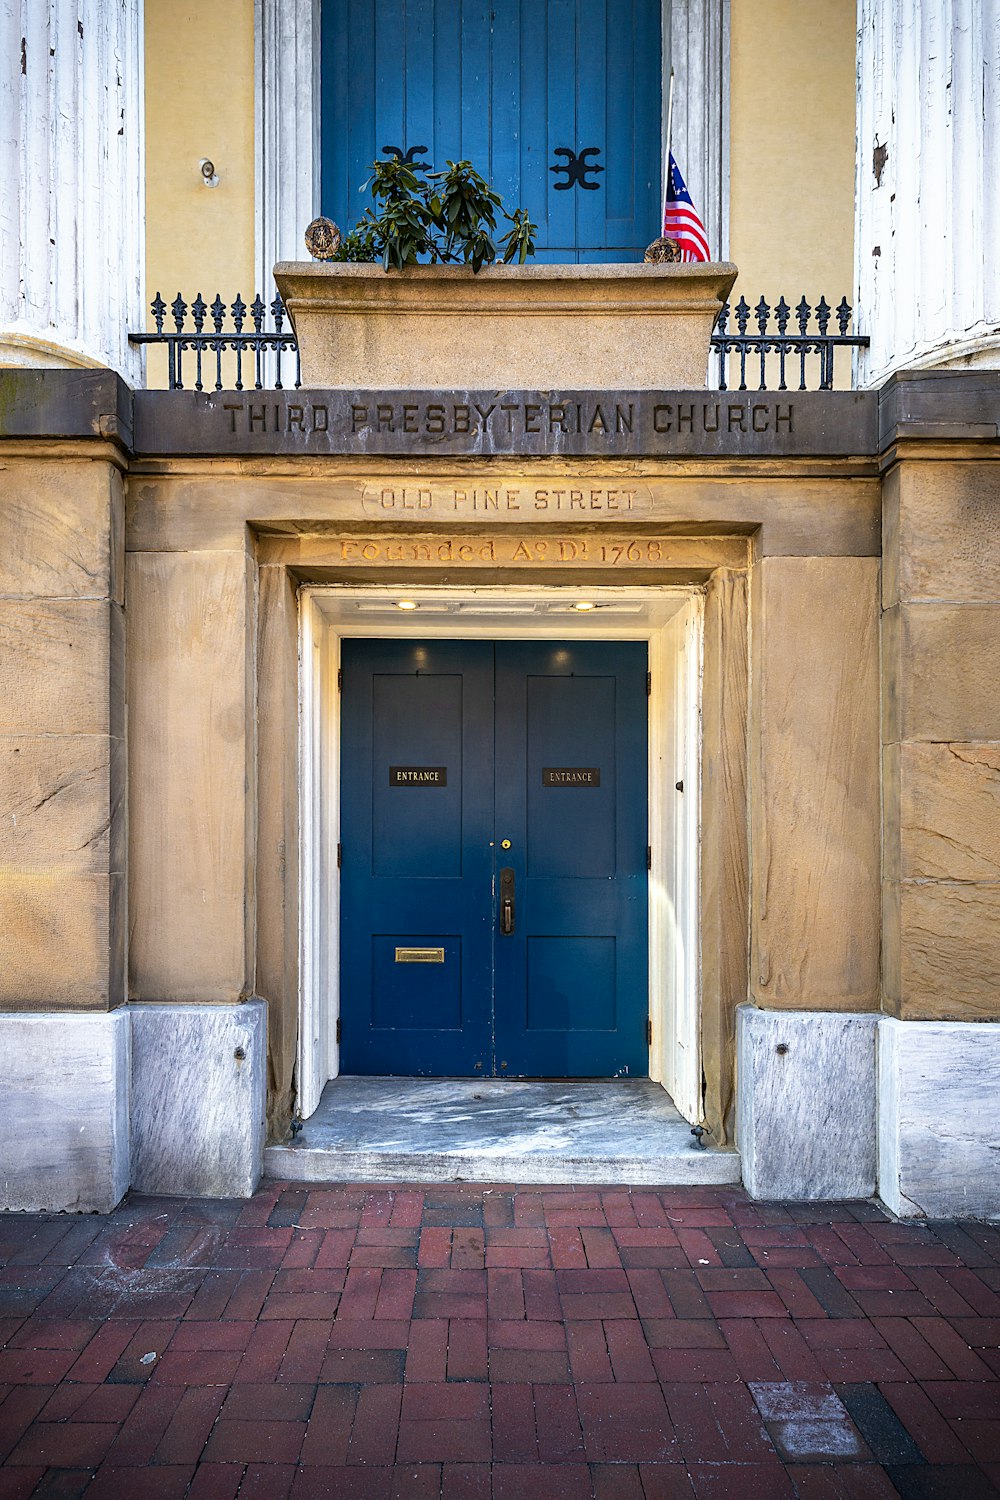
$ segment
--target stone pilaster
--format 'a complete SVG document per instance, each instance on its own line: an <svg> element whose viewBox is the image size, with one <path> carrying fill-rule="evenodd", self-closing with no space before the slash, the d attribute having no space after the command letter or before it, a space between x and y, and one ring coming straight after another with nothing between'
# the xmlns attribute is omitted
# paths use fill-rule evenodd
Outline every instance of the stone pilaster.
<svg viewBox="0 0 1000 1500"><path fill-rule="evenodd" d="M996 1165L1000 1136L992 1101L1000 1079L1000 713L996 685L1000 667L1000 546L996 522L1000 501L1000 375L926 373L891 380L881 399L882 443L896 455L883 486L882 713L883 769L883 1014L878 1027L879 1193L893 1212L906 1216L994 1216L1000 1209Z"/></svg>
<svg viewBox="0 0 1000 1500"><path fill-rule="evenodd" d="M137 0L0 0L0 156L4 161L4 190L0 200L0 364L35 367L108 366L135 382L142 366L126 335L143 325L143 250L142 5Z"/></svg>
<svg viewBox="0 0 1000 1500"><path fill-rule="evenodd" d="M870 1011L877 1002L879 965L878 712L878 560L871 557L771 557L763 557L753 569L751 616L750 719L750 999L763 1009Z"/></svg>
<svg viewBox="0 0 1000 1500"><path fill-rule="evenodd" d="M856 248L858 331L870 335L871 347L861 364L864 382L875 385L896 369L926 364L1000 365L1000 263L994 251L1000 234L1000 201L994 187L1000 159L1000 81L994 61L1000 48L1000 8L989 0L859 0Z"/></svg>
<svg viewBox="0 0 1000 1500"><path fill-rule="evenodd" d="M129 622L127 677L129 713L129 981L132 1000L238 1003L253 989L255 897L255 695L256 567L242 547L199 551L128 551L126 566L126 594Z"/></svg>

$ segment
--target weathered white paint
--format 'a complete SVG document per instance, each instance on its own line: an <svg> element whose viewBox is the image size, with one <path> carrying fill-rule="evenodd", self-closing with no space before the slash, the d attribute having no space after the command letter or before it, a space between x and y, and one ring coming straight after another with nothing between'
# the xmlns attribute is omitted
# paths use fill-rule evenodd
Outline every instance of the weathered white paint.
<svg viewBox="0 0 1000 1500"><path fill-rule="evenodd" d="M858 121L856 234L858 331L870 335L871 347L860 366L863 383L878 384L893 369L923 365L1000 366L1000 261L996 253L1000 224L1000 0L858 0Z"/></svg>
<svg viewBox="0 0 1000 1500"><path fill-rule="evenodd" d="M650 1017L654 1020L649 1075L662 1083L685 1118L698 1123L703 1112L700 1036L700 952L699 931L701 694L704 599L696 593L650 639L649 805L652 864L650 875Z"/></svg>
<svg viewBox="0 0 1000 1500"><path fill-rule="evenodd" d="M366 589L316 586L302 589L300 693L300 814L301 838L300 1018L297 1073L298 1113L306 1119L318 1108L325 1083L340 1072L335 1023L339 1014L339 886L335 855L339 837L340 707L336 679L343 637L500 639L549 638L631 639L649 642L652 689L649 710L649 824L654 863L649 884L651 1079L664 1084L684 1118L700 1121L702 1109L700 1046L700 961L698 943L700 764L700 699L703 599L695 590L676 588L515 588L456 590L405 585L406 596L435 607L434 612L398 614L393 605L402 584ZM619 606L622 612L576 613L571 600L585 598ZM675 782L683 778L686 792L677 794ZM485 607L477 619L477 600Z"/></svg>
<svg viewBox="0 0 1000 1500"><path fill-rule="evenodd" d="M318 1108L325 1083L339 1073L339 1047L336 1040L337 1007L329 1002L336 993L339 970L339 886L335 853L339 838L339 699L337 691L339 640L327 627L315 591L302 590L300 616L300 731L299 754L300 836L300 942L299 969L300 1001L297 1052L297 1114L306 1119Z"/></svg>
<svg viewBox="0 0 1000 1500"><path fill-rule="evenodd" d="M670 64L674 73L671 143L676 160L705 227L713 258L722 262L729 258L729 204L730 0L669 0L670 22Z"/></svg>
<svg viewBox="0 0 1000 1500"><path fill-rule="evenodd" d="M255 186L256 204L255 261L256 285L267 302L272 297L272 269L278 261L303 259L303 231L320 210L320 0L255 0Z"/></svg>
<svg viewBox="0 0 1000 1500"><path fill-rule="evenodd" d="M0 0L0 250L0 365L52 366L107 365L136 382L142 369L140 354L128 345L127 332L143 326L144 214L143 210L142 5L135 0Z"/></svg>

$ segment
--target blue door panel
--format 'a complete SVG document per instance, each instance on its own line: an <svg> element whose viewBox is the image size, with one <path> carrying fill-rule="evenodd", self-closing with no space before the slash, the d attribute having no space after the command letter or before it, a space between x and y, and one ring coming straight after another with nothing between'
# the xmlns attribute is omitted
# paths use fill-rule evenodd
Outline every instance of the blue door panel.
<svg viewBox="0 0 1000 1500"><path fill-rule="evenodd" d="M658 231L661 166L661 0L407 0L322 0L322 209L344 227L351 227L369 200L359 194L375 157L386 148L426 148L426 159L442 169L447 160L469 159L491 180L508 206L523 206L538 226L538 259L546 261L637 259ZM577 184L554 169L590 147L590 167Z"/></svg>
<svg viewBox="0 0 1000 1500"><path fill-rule="evenodd" d="M503 38L503 45L490 44L491 83L490 134L490 181L508 208L518 204L521 178L521 79L525 58L520 22L520 0L494 0L492 7L492 37Z"/></svg>
<svg viewBox="0 0 1000 1500"><path fill-rule="evenodd" d="M427 931L420 933L372 934L373 968L371 1026L377 1030L443 1031L460 1032L463 1024L462 985L462 934L433 933L434 940L443 950L443 961L420 964L419 985L413 983L415 965L399 962L396 956L398 948L417 948L428 943Z"/></svg>
<svg viewBox="0 0 1000 1500"><path fill-rule="evenodd" d="M515 934L496 938L496 1051L499 1072L507 1076L643 1076L648 1068L647 874L647 754L646 645L638 643L587 642L512 642L497 646L496 704L496 824L498 837L511 837L512 849L504 856L516 873L517 918ZM572 1012L572 1024L561 1031L537 1024L545 1003L532 993L536 980L558 1008ZM574 787L571 779L584 773L592 779L587 787Z"/></svg>
<svg viewBox="0 0 1000 1500"><path fill-rule="evenodd" d="M341 954L342 1066L345 1072L473 1076L641 1076L647 1071L646 645L633 643L346 641L343 650ZM514 931L499 930L499 876L503 868L514 871Z"/></svg>
<svg viewBox="0 0 1000 1500"><path fill-rule="evenodd" d="M425 879L462 876L463 854L463 678L461 673L424 673L406 676L391 672L377 672L372 678L372 732L374 765L384 770L372 785L372 873L377 876L421 876ZM413 767L416 778L418 768L434 768L444 783L392 784L392 770L405 775L405 766Z"/></svg>
<svg viewBox="0 0 1000 1500"><path fill-rule="evenodd" d="M529 936L527 940L526 1027L530 1032L599 1031L611 1032L617 1028L617 939L613 936L559 937Z"/></svg>
<svg viewBox="0 0 1000 1500"><path fill-rule="evenodd" d="M531 675L525 679L528 754L525 785L527 840L525 852L526 870L531 877L573 876L612 877L616 870L615 675L569 676ZM581 788L566 785L554 788L543 785L545 767L592 767L600 772L600 785ZM573 837L565 836L571 826Z"/></svg>
<svg viewBox="0 0 1000 1500"><path fill-rule="evenodd" d="M342 794L341 833L345 875L341 883L342 1062L346 1072L382 1074L467 1076L490 1071L492 1036L492 853L491 849L493 664L460 642L345 641L342 652ZM413 950L443 953L442 961L412 961ZM419 779L432 771L438 780Z"/></svg>

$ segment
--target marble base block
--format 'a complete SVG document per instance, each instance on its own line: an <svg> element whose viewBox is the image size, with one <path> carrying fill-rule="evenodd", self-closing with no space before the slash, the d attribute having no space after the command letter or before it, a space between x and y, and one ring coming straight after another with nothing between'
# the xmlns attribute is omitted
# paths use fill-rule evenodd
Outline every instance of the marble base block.
<svg viewBox="0 0 1000 1500"><path fill-rule="evenodd" d="M876 1183L876 1016L872 1014L762 1010L742 1005L737 1011L737 1144L742 1156L744 1186L756 1198L808 1200L868 1198L874 1194Z"/></svg>
<svg viewBox="0 0 1000 1500"><path fill-rule="evenodd" d="M883 1016L878 1029L879 1114L879 1194L889 1209L900 1216L963 1217L1000 1217L1000 1042L1000 1022L903 1021Z"/></svg>
<svg viewBox="0 0 1000 1500"><path fill-rule="evenodd" d="M3 1211L111 1212L129 1188L129 1129L128 1102L130 1027L126 1010L97 1013L9 1013L0 1015L0 1207Z"/></svg>
<svg viewBox="0 0 1000 1500"><path fill-rule="evenodd" d="M266 1039L266 1004L257 1000L233 1005L174 1003L132 1004L132 1187L142 1192L201 1197L249 1197L262 1175L265 1131Z"/></svg>

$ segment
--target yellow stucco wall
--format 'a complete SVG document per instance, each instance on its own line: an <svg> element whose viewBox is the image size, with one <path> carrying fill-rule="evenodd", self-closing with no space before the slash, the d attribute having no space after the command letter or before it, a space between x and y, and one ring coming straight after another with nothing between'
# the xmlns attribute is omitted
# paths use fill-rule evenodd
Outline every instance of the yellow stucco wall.
<svg viewBox="0 0 1000 1500"><path fill-rule="evenodd" d="M733 295L755 302L762 293L772 305L782 293L794 305L802 294L813 304L823 293L834 306L845 293L852 302L853 264L856 0L731 0L731 129L730 256L741 272Z"/></svg>
<svg viewBox="0 0 1000 1500"><path fill-rule="evenodd" d="M229 305L238 291L250 302L254 292L254 0L145 0L146 174L146 281L150 300L158 290L169 304L179 290L190 301L199 291L209 303L218 291ZM214 163L219 179L218 187L205 187L199 165L205 157Z"/></svg>

